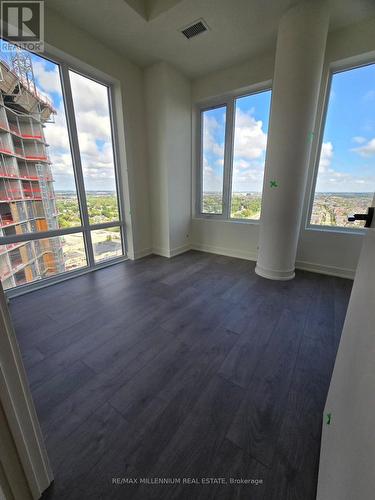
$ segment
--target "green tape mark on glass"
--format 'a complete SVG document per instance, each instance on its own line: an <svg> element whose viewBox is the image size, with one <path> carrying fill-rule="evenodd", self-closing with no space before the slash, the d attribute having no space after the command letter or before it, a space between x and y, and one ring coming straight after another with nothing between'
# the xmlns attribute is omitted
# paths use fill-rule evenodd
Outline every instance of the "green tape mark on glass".
<svg viewBox="0 0 375 500"><path fill-rule="evenodd" d="M327 419L326 424L329 425L331 424L331 420L332 416L331 413L328 413L326 417L327 417Z"/></svg>
<svg viewBox="0 0 375 500"><path fill-rule="evenodd" d="M272 188L276 187L274 188L278 187L278 185L276 181L275 180L271 180L270 183L270 187Z"/></svg>

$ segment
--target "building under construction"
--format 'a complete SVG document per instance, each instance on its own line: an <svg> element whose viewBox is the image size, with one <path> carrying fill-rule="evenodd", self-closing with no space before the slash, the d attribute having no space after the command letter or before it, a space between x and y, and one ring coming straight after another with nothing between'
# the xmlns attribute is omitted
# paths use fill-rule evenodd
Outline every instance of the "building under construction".
<svg viewBox="0 0 375 500"><path fill-rule="evenodd" d="M51 102L36 89L31 56L27 52L17 49L10 54L10 62L0 61L0 237L58 229L56 202L47 143L44 134L45 123L51 120L56 112ZM0 276L4 289L10 288L64 271L64 260L59 237L9 244L0 246Z"/></svg>

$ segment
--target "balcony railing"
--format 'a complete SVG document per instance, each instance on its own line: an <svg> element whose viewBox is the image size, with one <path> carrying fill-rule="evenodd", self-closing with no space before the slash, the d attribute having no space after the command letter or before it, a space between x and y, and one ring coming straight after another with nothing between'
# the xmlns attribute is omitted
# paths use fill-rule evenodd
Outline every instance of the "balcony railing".
<svg viewBox="0 0 375 500"><path fill-rule="evenodd" d="M27 129L20 128L20 127L13 123L9 123L7 126L4 122L0 122L0 130L10 133L21 139L26 139L36 140L45 143L44 138L41 131L35 131L31 128Z"/></svg>

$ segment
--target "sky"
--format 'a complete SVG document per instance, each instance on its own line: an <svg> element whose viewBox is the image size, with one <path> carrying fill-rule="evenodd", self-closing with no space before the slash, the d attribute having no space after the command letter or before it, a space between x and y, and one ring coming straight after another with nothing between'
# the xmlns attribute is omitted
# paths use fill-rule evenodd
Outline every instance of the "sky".
<svg viewBox="0 0 375 500"><path fill-rule="evenodd" d="M329 101L320 157L317 184L317 192L371 192L375 190L375 64L334 74L329 97ZM261 192L268 130L271 92L267 91L237 99L236 104L232 190L236 192ZM225 125L225 107L205 112L203 118L203 191L221 191L223 180L223 160Z"/></svg>
<svg viewBox="0 0 375 500"><path fill-rule="evenodd" d="M375 192L375 64L374 64L334 74L332 80L321 152L317 185L317 192Z"/></svg>
<svg viewBox="0 0 375 500"><path fill-rule="evenodd" d="M236 99L235 108L235 127L233 161L233 172L232 187L234 192L262 191L264 165L267 137L271 94L270 90ZM225 106L203 112L203 191L221 191L223 182L223 169L225 125L226 111Z"/></svg>
<svg viewBox="0 0 375 500"><path fill-rule="evenodd" d="M70 71L70 77L82 164L86 189L90 191L94 190L115 191L115 179L107 87ZM35 79L38 91L51 99L57 112L54 117L54 123L47 123L44 129L46 140L49 145L48 151L52 162L51 167L55 181L54 186L55 190L75 190L75 185L71 153L58 65L35 54L31 54ZM4 53L1 58L8 59L8 54Z"/></svg>

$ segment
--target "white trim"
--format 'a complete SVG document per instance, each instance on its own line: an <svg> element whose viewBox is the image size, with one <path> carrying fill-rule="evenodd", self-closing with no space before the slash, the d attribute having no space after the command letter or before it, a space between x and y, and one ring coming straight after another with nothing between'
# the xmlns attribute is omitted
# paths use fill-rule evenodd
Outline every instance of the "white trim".
<svg viewBox="0 0 375 500"><path fill-rule="evenodd" d="M7 380L7 378L1 365L0 366L0 387L1 405L5 413L12 439L16 445L16 450L18 458L22 465L25 463L32 464L24 469L24 478L9 478L9 480L20 480L30 488L34 497L36 491L40 491L40 485L35 473L32 460L21 423L16 410ZM12 485L9 486L13 489L16 485Z"/></svg>
<svg viewBox="0 0 375 500"><path fill-rule="evenodd" d="M4 408L0 400L0 440L1 444L0 451L0 496L1 500L12 499L33 500L26 476L21 464L18 453ZM0 372L0 377L3 375Z"/></svg>
<svg viewBox="0 0 375 500"><path fill-rule="evenodd" d="M170 256L169 249L161 247L153 247L152 250L152 254L158 255L160 256L169 258Z"/></svg>
<svg viewBox="0 0 375 500"><path fill-rule="evenodd" d="M359 237L363 237L365 233L365 228L360 227L356 226L352 227L334 226L329 226L311 225L304 230L311 231L327 233L333 233L342 234L349 235L347 234L354 235Z"/></svg>
<svg viewBox="0 0 375 500"><path fill-rule="evenodd" d="M296 260L296 269L303 270L311 272L344 278L350 279L354 279L355 274L356 270L321 264L306 261L302 261Z"/></svg>
<svg viewBox="0 0 375 500"><path fill-rule="evenodd" d="M34 499L39 498L44 490L49 486L53 479L52 471L50 466L41 431L33 403L15 334L10 317L2 287L0 285L0 360L1 368L0 399L6 415L25 475Z"/></svg>
<svg viewBox="0 0 375 500"><path fill-rule="evenodd" d="M259 226L260 222L260 219L230 218L227 219L217 218L210 216L210 214L203 214L192 217L192 221L205 222L209 221L212 222L228 223L233 224L239 224L252 225Z"/></svg>
<svg viewBox="0 0 375 500"><path fill-rule="evenodd" d="M267 279L281 281L285 281L294 279L295 275L295 271L294 269L285 271L275 270L266 269L261 267L257 264L255 268L255 273L260 276Z"/></svg>
<svg viewBox="0 0 375 500"><path fill-rule="evenodd" d="M146 248L134 252L134 260L140 259L147 256L152 255L153 251L152 252L152 248Z"/></svg>
<svg viewBox="0 0 375 500"><path fill-rule="evenodd" d="M188 251L191 250L191 246L190 244L187 244L180 246L170 250L169 253L170 253L170 257L173 257L179 255Z"/></svg>
<svg viewBox="0 0 375 500"><path fill-rule="evenodd" d="M215 254L237 258L243 259L256 262L257 258L257 254L253 252L249 251L236 250L231 248L221 247L211 245L196 243L191 244L191 249Z"/></svg>
<svg viewBox="0 0 375 500"><path fill-rule="evenodd" d="M171 249L162 247L153 247L151 253L157 255L169 258L173 257L186 252L190 250L191 248L191 244L187 244L182 246Z"/></svg>
<svg viewBox="0 0 375 500"><path fill-rule="evenodd" d="M355 270L305 261L297 260L296 263L296 269L327 275L350 279L354 279ZM194 243L190 246L192 250L194 250L226 256L243 259L256 262L257 256L255 252L238 250L230 248L220 247L204 244Z"/></svg>

